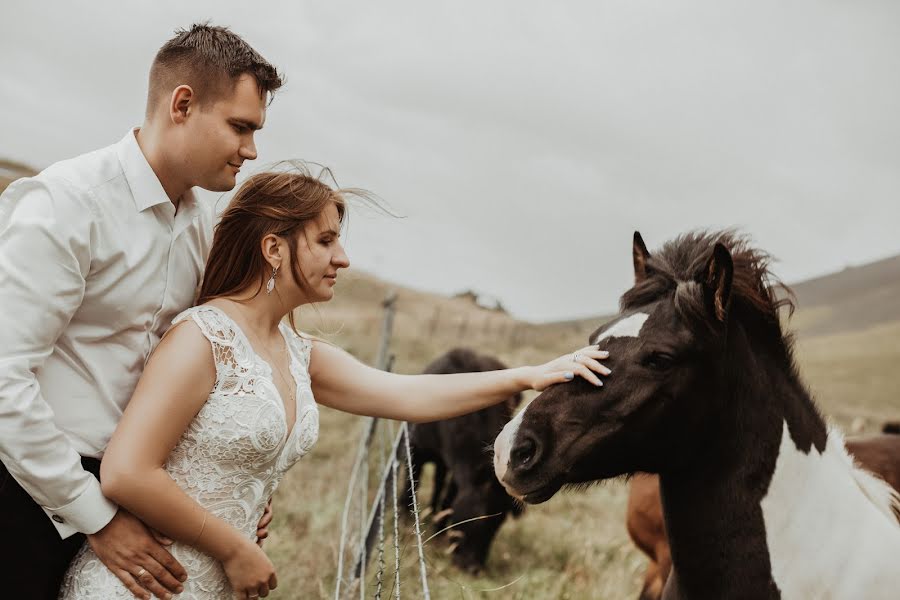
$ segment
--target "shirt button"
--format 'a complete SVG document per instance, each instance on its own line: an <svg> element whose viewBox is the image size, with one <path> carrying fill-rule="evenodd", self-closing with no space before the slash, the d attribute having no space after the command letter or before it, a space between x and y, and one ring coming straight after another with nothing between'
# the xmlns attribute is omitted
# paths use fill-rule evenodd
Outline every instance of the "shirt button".
<svg viewBox="0 0 900 600"><path fill-rule="evenodd" d="M53 521L54 521L61 524L65 523L65 519L59 515L55 514L51 517Z"/></svg>

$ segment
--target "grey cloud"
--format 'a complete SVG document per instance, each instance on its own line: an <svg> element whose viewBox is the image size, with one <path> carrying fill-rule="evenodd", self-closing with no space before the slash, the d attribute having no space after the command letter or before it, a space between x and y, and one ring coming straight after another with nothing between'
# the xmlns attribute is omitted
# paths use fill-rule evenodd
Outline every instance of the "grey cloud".
<svg viewBox="0 0 900 600"><path fill-rule="evenodd" d="M367 187L383 196L409 218L363 218L352 221L350 246L354 265L409 285L448 293L471 287L499 296L517 315L538 320L607 312L630 281L630 234L640 228L651 246L692 227L741 226L781 260L778 272L792 280L899 252L900 107L900 6L887 2L767 1L749 3L566 2L416 3L291 2L254 7L208 2L141 5L125 11L111 1L55 7L24 5L11 18L0 49L3 153L41 165L112 142L142 116L146 70L154 51L173 29L204 18L232 26L288 74L288 84L270 108L266 130L260 136L260 164L288 157L309 158L333 167L341 184Z"/></svg>

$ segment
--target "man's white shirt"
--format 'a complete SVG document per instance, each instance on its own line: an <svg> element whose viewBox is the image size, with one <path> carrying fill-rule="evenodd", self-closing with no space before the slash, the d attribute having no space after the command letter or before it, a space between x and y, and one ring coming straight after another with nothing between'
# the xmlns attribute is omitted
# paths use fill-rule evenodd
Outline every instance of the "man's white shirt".
<svg viewBox="0 0 900 600"><path fill-rule="evenodd" d="M146 361L175 315L192 305L196 297L212 236L213 211L188 191L180 201L177 213L140 149L132 130L118 144L53 165L35 177L16 181L0 196L0 451L0 458L10 473L46 512L63 539L76 532L95 533L109 522L118 508L102 496L98 481L81 467L80 456L100 457L131 396Z"/></svg>

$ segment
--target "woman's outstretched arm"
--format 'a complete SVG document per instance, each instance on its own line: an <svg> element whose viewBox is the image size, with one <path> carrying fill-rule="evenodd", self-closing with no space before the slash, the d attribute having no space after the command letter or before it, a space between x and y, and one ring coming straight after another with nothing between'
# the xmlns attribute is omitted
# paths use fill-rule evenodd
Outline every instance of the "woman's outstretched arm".
<svg viewBox="0 0 900 600"><path fill-rule="evenodd" d="M146 524L172 539L192 546L221 561L236 592L265 596L276 584L273 567L259 547L226 522L208 512L180 488L163 468L171 451L207 399L215 383L216 369L210 344L193 322L185 321L169 331L152 355L108 446L101 464L101 489L107 497L125 508ZM157 565L143 565L147 571L155 572Z"/></svg>
<svg viewBox="0 0 900 600"><path fill-rule="evenodd" d="M416 422L434 421L473 412L502 401L512 395L527 389L543 390L551 384L568 382L575 376L580 376L597 385L603 385L597 374L608 375L610 370L597 361L608 357L608 353L592 346L579 350L579 362L573 362L573 354L568 354L542 365L473 373L445 374L401 375L384 372L365 365L341 349L324 342L314 341L310 362L310 373L314 395L318 403L346 412Z"/></svg>

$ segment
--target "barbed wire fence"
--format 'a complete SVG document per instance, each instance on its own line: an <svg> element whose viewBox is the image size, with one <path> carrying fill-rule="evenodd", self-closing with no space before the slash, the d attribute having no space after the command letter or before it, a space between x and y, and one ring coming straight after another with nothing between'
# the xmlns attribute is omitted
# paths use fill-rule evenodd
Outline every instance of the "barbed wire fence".
<svg viewBox="0 0 900 600"><path fill-rule="evenodd" d="M334 590L334 600L354 598L401 599L401 591L408 597L430 599L427 564L424 549L422 518L419 508L408 427L406 423L368 417L363 419L355 458L347 485L340 525L337 571ZM497 311L469 310L464 307L438 306L426 312L404 302L403 311L399 310L397 293L389 292L382 303L383 314L369 313L363 326L369 337L379 335L373 363L379 369L392 371L394 357L390 352L392 338L396 337L402 360L410 361L410 346L417 352L431 352L436 348L457 344L480 348L493 346L496 351L544 342L541 326L519 321ZM583 323L573 322L566 326L566 335L587 339ZM559 338L561 325L553 326L553 338ZM356 348L364 353L372 349ZM413 560L418 569L411 569Z"/></svg>
<svg viewBox="0 0 900 600"><path fill-rule="evenodd" d="M562 335L571 336L574 344L581 340L587 341L588 334L595 329L600 319L575 320L570 322L555 322L551 324L536 324L516 319L504 312L454 300L453 304L441 303L427 309L406 305L397 315L400 331L414 330L421 340L439 340L443 343L485 348L490 348L494 352L508 352L524 346L531 346L543 344L551 334L555 339ZM373 337L377 334L383 320L382 315L371 312L357 325L358 330L365 331Z"/></svg>
<svg viewBox="0 0 900 600"><path fill-rule="evenodd" d="M419 575L418 596L430 600L421 524L418 507L408 426L405 422L399 423L381 419L366 417L363 423L362 433L348 484L342 515L334 600L357 597L366 599L369 586L366 574L367 566L374 549L376 557L371 594L377 600L381 600L385 595L387 579L392 580L386 597L399 600L401 596L401 558L402 554L401 529L400 471L406 469L413 524L412 536L416 545ZM380 341L375 366L386 371L392 370L392 358L389 352L397 301L397 295L391 292L383 302L384 312ZM391 538L393 550L393 574L389 576L386 555L387 538ZM374 460L378 465L378 479L372 482L369 465ZM351 552L353 556L352 567L346 569L346 559ZM379 439L380 452L373 449ZM392 510L388 520L386 510L389 506ZM385 530L388 523L392 524L392 530ZM358 518L358 531L353 522Z"/></svg>

